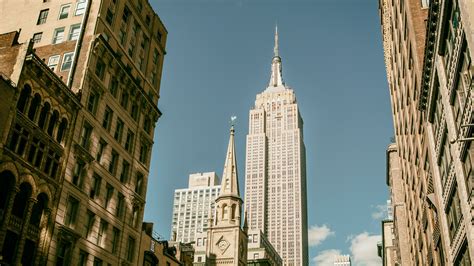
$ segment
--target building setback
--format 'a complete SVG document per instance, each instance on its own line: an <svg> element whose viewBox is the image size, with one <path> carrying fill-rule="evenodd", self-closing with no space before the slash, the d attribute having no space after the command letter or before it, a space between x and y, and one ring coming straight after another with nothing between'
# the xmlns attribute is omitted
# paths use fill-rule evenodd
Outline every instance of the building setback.
<svg viewBox="0 0 474 266"><path fill-rule="evenodd" d="M56 158L64 167L58 198L53 199L58 203L52 208L53 229L49 231L52 235L44 251L45 265L68 265L73 262L117 265L136 265L146 193L155 123L161 115L157 106L167 31L148 2L143 0L125 1L118 0L40 1L7 1L0 4L0 33L21 29L18 42L27 42L31 38L37 57L42 61L64 82L70 92L76 94L82 106L74 120L70 120L70 149L66 149ZM65 114L59 111L58 117ZM53 111L50 120L56 115ZM46 102L41 102L42 109Z"/></svg>
<svg viewBox="0 0 474 266"><path fill-rule="evenodd" d="M278 51L278 32L276 32L274 55L272 60L271 77L268 87L261 93L257 95L254 108L249 112L249 130L246 147L245 206L248 217L249 228L261 230L266 236L283 260L284 265L308 265L307 215L306 192L306 175L305 148L303 140L303 121L300 115L294 91L283 83L282 74L282 63Z"/></svg>
<svg viewBox="0 0 474 266"><path fill-rule="evenodd" d="M474 44L472 29L474 9L470 1L460 0L437 0L429 1L407 0L379 0L388 84L390 90L396 145L389 149L395 150L392 155L399 165L399 178L391 178L388 182L393 190L392 199L395 233L406 231L406 245L400 244L399 260L410 265L469 265L469 261L474 261L474 243L472 219L473 177L474 149L471 144L473 127L472 82L473 71L471 66L472 58L470 51ZM396 215L406 215L406 224L400 221L405 219ZM402 196L393 196L399 192ZM403 252L402 247L408 248Z"/></svg>
<svg viewBox="0 0 474 266"><path fill-rule="evenodd" d="M209 215L214 212L214 202L220 191L220 186L218 183L218 178L215 172L209 172L207 173L197 173L189 175L189 184L187 189L179 189L175 190L174 197L171 236L171 240L183 243L189 243L195 241L203 241L201 239L196 238L197 234L206 231L209 226Z"/></svg>

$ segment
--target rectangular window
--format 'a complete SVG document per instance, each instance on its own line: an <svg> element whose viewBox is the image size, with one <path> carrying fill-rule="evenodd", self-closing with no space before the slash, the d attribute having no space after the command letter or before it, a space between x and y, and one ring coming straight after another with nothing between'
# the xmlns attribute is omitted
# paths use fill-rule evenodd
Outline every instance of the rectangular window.
<svg viewBox="0 0 474 266"><path fill-rule="evenodd" d="M100 192L101 182L102 178L97 174L95 172L92 178L92 181L89 194L90 198L92 198L92 199L98 196L99 196Z"/></svg>
<svg viewBox="0 0 474 266"><path fill-rule="evenodd" d="M80 250L79 255L79 257L78 266L86 266L87 264L88 257L88 253L82 250Z"/></svg>
<svg viewBox="0 0 474 266"><path fill-rule="evenodd" d="M97 61L95 70L95 74L102 80L104 78L106 65L102 59L98 58Z"/></svg>
<svg viewBox="0 0 474 266"><path fill-rule="evenodd" d="M116 79L112 79L110 82L109 89L110 93L115 97L117 97L118 85L118 81Z"/></svg>
<svg viewBox="0 0 474 266"><path fill-rule="evenodd" d="M124 147L128 152L131 152L132 150L134 138L134 133L129 129L127 133L126 141Z"/></svg>
<svg viewBox="0 0 474 266"><path fill-rule="evenodd" d="M130 262L132 262L134 258L135 248L135 239L133 237L129 236L127 246L127 260Z"/></svg>
<svg viewBox="0 0 474 266"><path fill-rule="evenodd" d="M140 162L144 163L146 164L148 160L148 152L149 148L147 144L143 143L142 142L140 149L140 156L139 158Z"/></svg>
<svg viewBox="0 0 474 266"><path fill-rule="evenodd" d="M90 144L90 139L92 131L92 126L86 122L84 122L83 128L82 128L80 140L80 144L84 149L89 150Z"/></svg>
<svg viewBox="0 0 474 266"><path fill-rule="evenodd" d="M124 122L119 118L117 118L116 129L114 134L114 138L120 143L121 143L123 131L124 126Z"/></svg>
<svg viewBox="0 0 474 266"><path fill-rule="evenodd" d="M98 151L97 150L96 160L100 163L102 156L107 145L107 142L101 138L99 142Z"/></svg>
<svg viewBox="0 0 474 266"><path fill-rule="evenodd" d="M87 210L86 223L85 221L84 228L84 237L87 239L89 236L95 220L95 213L89 210Z"/></svg>
<svg viewBox="0 0 474 266"><path fill-rule="evenodd" d="M48 17L49 9L43 9L45 10L41 10L37 21L37 25L40 25L46 23L47 17Z"/></svg>
<svg viewBox="0 0 474 266"><path fill-rule="evenodd" d="M106 236L106 234L108 226L108 222L103 219L101 219L100 222L99 229L98 233L97 240L96 244L99 246L104 247Z"/></svg>
<svg viewBox="0 0 474 266"><path fill-rule="evenodd" d="M113 115L113 113L112 109L108 106L107 105L104 114L102 125L106 130L109 130L110 128L111 123Z"/></svg>
<svg viewBox="0 0 474 266"><path fill-rule="evenodd" d="M112 253L115 254L117 252L119 239L120 237L120 230L118 228L114 227L113 229L112 240Z"/></svg>
<svg viewBox="0 0 474 266"><path fill-rule="evenodd" d="M151 119L149 117L145 117L143 123L143 128L145 131L146 132L149 134L150 134L151 128Z"/></svg>
<svg viewBox="0 0 474 266"><path fill-rule="evenodd" d="M106 185L106 193L105 204L105 208L107 208L113 195L114 191L114 187L108 183Z"/></svg>
<svg viewBox="0 0 474 266"><path fill-rule="evenodd" d="M63 266L68 265L71 257L71 244L70 242L62 241L58 246L56 261L56 266Z"/></svg>
<svg viewBox="0 0 474 266"><path fill-rule="evenodd" d="M48 67L53 71L55 71L59 63L60 59L60 55L54 55L50 57L48 61Z"/></svg>
<svg viewBox="0 0 474 266"><path fill-rule="evenodd" d="M122 17L123 22L126 23L127 23L130 16L131 16L131 12L127 6L125 6L124 9Z"/></svg>
<svg viewBox="0 0 474 266"><path fill-rule="evenodd" d="M40 42L42 38L42 34L44 33L41 32L37 32L39 33L35 33L32 38L33 43L38 43Z"/></svg>
<svg viewBox="0 0 474 266"><path fill-rule="evenodd" d="M52 44L57 44L63 42L64 38L64 32L65 28L63 27L61 28L56 28L54 31L53 35L53 39Z"/></svg>
<svg viewBox="0 0 474 266"><path fill-rule="evenodd" d="M85 164L81 159L77 160L75 165L74 168L72 180L72 183L76 186L81 187L82 185L82 178L84 170Z"/></svg>
<svg viewBox="0 0 474 266"><path fill-rule="evenodd" d="M71 6L70 4L65 4L67 5L63 5L60 7L59 20L67 18L69 14Z"/></svg>
<svg viewBox="0 0 474 266"><path fill-rule="evenodd" d="M110 7L107 9L106 18L106 22L110 25L112 25L113 22L114 14Z"/></svg>
<svg viewBox="0 0 474 266"><path fill-rule="evenodd" d="M129 94L127 91L123 90L122 89L122 93L120 103L123 108L127 109L128 106Z"/></svg>
<svg viewBox="0 0 474 266"><path fill-rule="evenodd" d="M87 110L93 114L97 113L96 112L99 95L98 93L93 90L90 90L90 93L88 99L87 106Z"/></svg>
<svg viewBox="0 0 474 266"><path fill-rule="evenodd" d="M69 53L65 53L63 57L63 61L61 67L61 71L65 71L70 69L72 64L74 53L75 52L71 52Z"/></svg>
<svg viewBox="0 0 474 266"><path fill-rule="evenodd" d="M126 183L128 180L129 173L130 169L130 164L124 159L122 162L122 171L120 176L120 180L122 183Z"/></svg>
<svg viewBox="0 0 474 266"><path fill-rule="evenodd" d="M138 118L138 105L135 103L133 103L131 108L131 112L130 112L132 119L134 119L136 122Z"/></svg>
<svg viewBox="0 0 474 266"><path fill-rule="evenodd" d="M138 172L136 176L135 191L137 194L141 195L142 190L143 182L144 177L142 173Z"/></svg>
<svg viewBox="0 0 474 266"><path fill-rule="evenodd" d="M75 224L77 214L79 203L79 201L73 197L71 196L70 195L67 201L66 213L64 223L67 226L71 226Z"/></svg>
<svg viewBox="0 0 474 266"><path fill-rule="evenodd" d="M76 3L75 16L81 15L85 13L86 5L86 0L78 0L77 5Z"/></svg>
<svg viewBox="0 0 474 266"><path fill-rule="evenodd" d="M101 266L103 265L103 261L100 259L96 257L94 259L93 266Z"/></svg>
<svg viewBox="0 0 474 266"><path fill-rule="evenodd" d="M116 216L120 218L123 214L124 202L124 197L122 193L118 193L117 196L117 201L116 212Z"/></svg>
<svg viewBox="0 0 474 266"><path fill-rule="evenodd" d="M74 24L76 25L71 25L68 37L68 40L77 40L79 37L81 25L79 24Z"/></svg>
<svg viewBox="0 0 474 266"><path fill-rule="evenodd" d="M118 159L119 157L118 153L114 150L112 150L111 154L111 158L108 171L112 174L115 175L117 166Z"/></svg>

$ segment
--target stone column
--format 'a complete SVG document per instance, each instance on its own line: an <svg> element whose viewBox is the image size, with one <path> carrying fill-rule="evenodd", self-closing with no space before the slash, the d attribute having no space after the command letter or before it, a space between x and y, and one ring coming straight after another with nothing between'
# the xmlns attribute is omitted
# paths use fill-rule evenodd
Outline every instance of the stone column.
<svg viewBox="0 0 474 266"><path fill-rule="evenodd" d="M31 217L32 211L34 204L38 201L34 198L30 198L27 205L26 212L23 219L23 223L18 242L17 247L16 253L14 257L14 261L13 265L21 265L21 261L26 238L28 232L29 222Z"/></svg>
<svg viewBox="0 0 474 266"><path fill-rule="evenodd" d="M16 195L20 190L18 186L16 186L12 189L10 197L9 196L8 200L4 214L3 220L0 226L0 253L2 252L4 244L4 242L6 234L7 226L11 216L11 211L13 207L14 202Z"/></svg>
<svg viewBox="0 0 474 266"><path fill-rule="evenodd" d="M49 229L49 225L51 213L51 209L49 208L44 208L42 218L40 224L40 229L37 244L37 250L35 256L35 260L34 265L46 265L47 257L46 247L48 247L51 239L51 237L48 233Z"/></svg>

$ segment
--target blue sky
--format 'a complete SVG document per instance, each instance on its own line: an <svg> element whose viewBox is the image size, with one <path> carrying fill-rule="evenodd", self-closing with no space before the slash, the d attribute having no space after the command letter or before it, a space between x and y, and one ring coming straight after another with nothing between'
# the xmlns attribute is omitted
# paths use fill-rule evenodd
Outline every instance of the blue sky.
<svg viewBox="0 0 474 266"><path fill-rule="evenodd" d="M237 115L236 144L241 190L244 194L245 138L248 128L248 112L254 103L256 94L264 90L268 82L273 51L274 25L278 23L284 80L296 93L301 114L304 120L304 139L307 151L308 219L313 244L310 248L310 258L319 257L318 265L324 265L322 258L339 253L351 254L357 265L378 264L373 244L380 232L381 207L388 197L385 181L385 150L393 133L389 96L384 65L377 1L367 0L162 0L151 2L169 31L162 80L159 107L163 114L157 125L148 187L145 220L155 222L155 230L166 238L169 237L174 189L186 187L189 173L215 170L221 177L226 152L230 115Z"/></svg>

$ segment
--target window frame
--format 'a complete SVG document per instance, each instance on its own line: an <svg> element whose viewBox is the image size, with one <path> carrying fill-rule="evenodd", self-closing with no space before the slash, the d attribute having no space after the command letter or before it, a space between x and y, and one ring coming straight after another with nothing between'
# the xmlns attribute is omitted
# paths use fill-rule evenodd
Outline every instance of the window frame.
<svg viewBox="0 0 474 266"><path fill-rule="evenodd" d="M71 8L71 3L66 4L60 6L58 17L58 20L66 19L70 16L69 15ZM64 9L65 9L68 8L66 13L64 13ZM65 15L65 16L62 15L66 14Z"/></svg>
<svg viewBox="0 0 474 266"><path fill-rule="evenodd" d="M60 70L61 72L64 71L70 70L74 59L74 52L63 53L63 57ZM69 64L66 69L65 65L68 64ZM66 60L69 59L70 57L70 60Z"/></svg>

